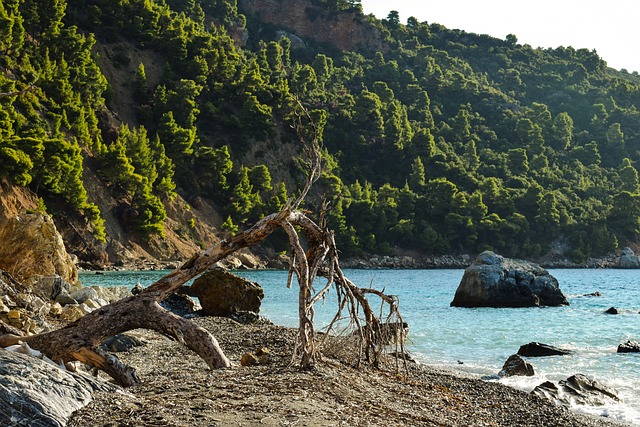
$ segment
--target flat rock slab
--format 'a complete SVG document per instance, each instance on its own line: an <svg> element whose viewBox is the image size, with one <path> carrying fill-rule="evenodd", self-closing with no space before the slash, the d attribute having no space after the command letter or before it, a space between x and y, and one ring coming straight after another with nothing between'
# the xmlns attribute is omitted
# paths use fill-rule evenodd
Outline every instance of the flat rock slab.
<svg viewBox="0 0 640 427"><path fill-rule="evenodd" d="M120 389L112 385L82 374L69 372L32 356L0 349L0 426L65 426L72 413L88 404L92 399L92 392L97 391L115 391Z"/></svg>

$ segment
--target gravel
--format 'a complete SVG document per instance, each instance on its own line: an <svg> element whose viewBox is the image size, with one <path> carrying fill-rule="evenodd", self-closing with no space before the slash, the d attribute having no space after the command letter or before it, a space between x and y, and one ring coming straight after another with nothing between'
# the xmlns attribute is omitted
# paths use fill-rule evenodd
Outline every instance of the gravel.
<svg viewBox="0 0 640 427"><path fill-rule="evenodd" d="M395 370L392 363L388 369L354 368L344 361L349 349L339 341L326 346L324 358L312 369L302 371L291 361L296 330L270 325L242 325L225 318L204 317L192 320L212 332L234 364L232 369L210 370L197 355L178 343L154 332L135 330L128 333L145 344L118 355L121 360L137 368L142 383L121 393L97 393L93 402L73 415L68 425L73 427L98 426L428 426L621 426L606 419L577 414L540 398L499 384L440 371L409 363L406 369ZM264 347L269 348L271 361L265 365L245 367L239 365L243 354Z"/></svg>

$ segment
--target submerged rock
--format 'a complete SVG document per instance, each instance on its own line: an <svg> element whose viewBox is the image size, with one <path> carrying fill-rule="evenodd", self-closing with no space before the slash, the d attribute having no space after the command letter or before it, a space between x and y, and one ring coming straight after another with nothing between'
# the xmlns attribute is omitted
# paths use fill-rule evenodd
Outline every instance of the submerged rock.
<svg viewBox="0 0 640 427"><path fill-rule="evenodd" d="M607 314L615 315L620 313L619 312L615 307L611 307L604 312Z"/></svg>
<svg viewBox="0 0 640 427"><path fill-rule="evenodd" d="M539 265L527 261L508 259L489 251L485 251L478 256L472 265L466 269L451 305L459 307L522 307L545 306L560 306L569 304L565 296L559 288L558 281Z"/></svg>
<svg viewBox="0 0 640 427"><path fill-rule="evenodd" d="M558 404L569 407L573 407L576 405L602 406L614 401L620 401L616 391L609 387L588 376L581 374L577 374L561 381L557 384L547 381L537 386L531 393L550 400Z"/></svg>
<svg viewBox="0 0 640 427"><path fill-rule="evenodd" d="M520 347L517 353L519 355L527 357L540 357L562 355L569 355L573 352L549 345L537 342L531 342Z"/></svg>

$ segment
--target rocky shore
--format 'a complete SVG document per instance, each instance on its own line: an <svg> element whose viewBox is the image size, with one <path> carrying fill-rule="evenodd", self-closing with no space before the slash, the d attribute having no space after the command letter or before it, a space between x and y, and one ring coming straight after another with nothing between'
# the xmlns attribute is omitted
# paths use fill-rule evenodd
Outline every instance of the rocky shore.
<svg viewBox="0 0 640 427"><path fill-rule="evenodd" d="M464 269L472 263L476 255L466 254L459 255L417 256L400 255L396 256L377 256L346 258L341 260L342 268L365 269ZM620 257L610 256L599 258L591 258L579 263L566 259L552 259L548 258L535 261L545 268L632 268L620 265ZM288 257L271 258L267 257L243 256L245 257L233 257L219 266L230 269L288 269ZM149 270L171 270L181 265L182 260L168 261L137 260L107 267L84 264L80 265L80 270L134 270L138 271ZM634 268L640 268L640 264Z"/></svg>
<svg viewBox="0 0 640 427"><path fill-rule="evenodd" d="M199 357L181 345L158 334L139 330L128 333L144 343L118 355L123 361L137 367L142 383L122 393L98 392L91 403L73 415L68 425L73 427L96 426L281 426L289 425L312 426L537 426L614 426L619 425L603 418L584 416L554 405L546 400L499 384L432 369L409 362L406 369L396 370L393 362L382 370L357 370L345 363L341 355L344 345L338 342L324 346L325 357L310 371L301 371L290 362L295 330L266 324L243 325L226 318L204 317L192 320L212 332L235 365L232 369L211 371ZM240 366L241 355L265 347L269 349L270 362L263 365L247 367Z"/></svg>
<svg viewBox="0 0 640 427"><path fill-rule="evenodd" d="M473 261L476 255L466 254L459 255L419 256L374 256L363 258L352 258L341 260L341 265L345 268L402 269L459 269L468 267ZM608 257L590 258L580 263L562 258L555 258L549 257L534 261L544 268L615 268L620 267L619 262L619 257L613 256Z"/></svg>

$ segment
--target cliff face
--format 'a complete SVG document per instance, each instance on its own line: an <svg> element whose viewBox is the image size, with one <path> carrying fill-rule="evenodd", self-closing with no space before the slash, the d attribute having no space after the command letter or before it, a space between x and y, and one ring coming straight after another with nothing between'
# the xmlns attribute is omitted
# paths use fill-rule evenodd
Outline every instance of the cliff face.
<svg viewBox="0 0 640 427"><path fill-rule="evenodd" d="M380 31L369 23L361 12L356 9L338 12L330 12L312 4L309 0L239 0L238 4L242 12L249 16L253 15L261 21L283 27L303 38L313 39L317 42L332 44L340 49L349 51L361 48L369 50L385 50Z"/></svg>
<svg viewBox="0 0 640 427"><path fill-rule="evenodd" d="M71 256L67 252L62 237L58 232L50 216L41 214L20 214L6 219L0 223L0 239L3 243L0 247L0 268L9 272L20 281L27 283L40 276L46 276L59 275L66 281L73 284L77 282L78 277L77 269Z"/></svg>

